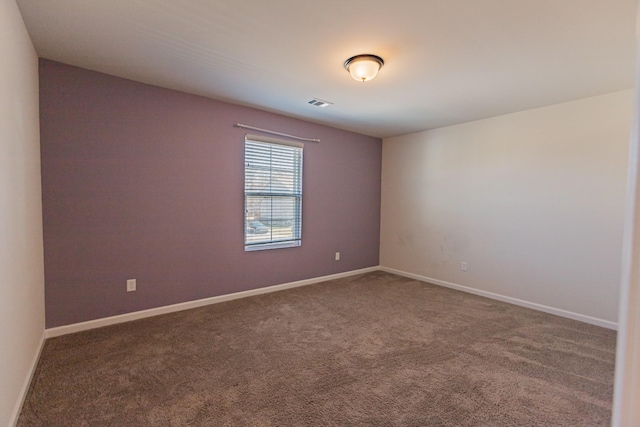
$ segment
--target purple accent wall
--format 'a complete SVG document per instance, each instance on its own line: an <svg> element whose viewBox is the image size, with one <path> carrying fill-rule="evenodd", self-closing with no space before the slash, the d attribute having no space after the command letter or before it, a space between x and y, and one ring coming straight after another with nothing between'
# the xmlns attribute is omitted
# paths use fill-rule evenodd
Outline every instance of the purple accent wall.
<svg viewBox="0 0 640 427"><path fill-rule="evenodd" d="M40 60L40 107L46 297L46 324L48 328L151 308L379 265L379 244L381 163L382 140L274 114L131 81L46 60ZM243 144L246 131L232 126L237 122L282 132L321 139L321 143L305 143L303 181L303 230L301 247L244 253L243 238ZM126 282L130 278L137 279L137 292L126 293ZM335 251L341 251L341 261L334 261Z"/></svg>

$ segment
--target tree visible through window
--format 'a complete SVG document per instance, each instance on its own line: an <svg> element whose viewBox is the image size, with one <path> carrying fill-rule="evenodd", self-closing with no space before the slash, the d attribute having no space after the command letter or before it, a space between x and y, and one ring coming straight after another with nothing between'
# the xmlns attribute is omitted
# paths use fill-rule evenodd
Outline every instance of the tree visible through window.
<svg viewBox="0 0 640 427"><path fill-rule="evenodd" d="M245 167L244 222L245 226L244 235L245 251L296 246L301 245L302 172L303 149L301 144L252 136L245 137Z"/></svg>

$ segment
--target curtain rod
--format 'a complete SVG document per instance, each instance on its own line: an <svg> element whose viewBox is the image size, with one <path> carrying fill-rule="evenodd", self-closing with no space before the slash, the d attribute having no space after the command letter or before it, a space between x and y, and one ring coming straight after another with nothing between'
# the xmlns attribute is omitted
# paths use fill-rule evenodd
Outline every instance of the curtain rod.
<svg viewBox="0 0 640 427"><path fill-rule="evenodd" d="M320 143L320 139L300 137L284 133L269 130L251 126L238 123L234 127L253 130L267 133L271 134L303 141Z"/></svg>

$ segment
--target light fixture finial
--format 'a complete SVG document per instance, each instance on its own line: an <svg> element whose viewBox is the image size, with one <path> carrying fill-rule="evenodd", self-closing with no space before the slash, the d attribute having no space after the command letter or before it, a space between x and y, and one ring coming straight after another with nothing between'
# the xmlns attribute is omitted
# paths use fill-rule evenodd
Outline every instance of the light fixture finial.
<svg viewBox="0 0 640 427"><path fill-rule="evenodd" d="M362 55L357 55L350 58L345 61L344 66L349 72L352 78L355 80L363 82L369 81L376 77L377 74L384 64L384 60L380 56L369 54L360 54Z"/></svg>

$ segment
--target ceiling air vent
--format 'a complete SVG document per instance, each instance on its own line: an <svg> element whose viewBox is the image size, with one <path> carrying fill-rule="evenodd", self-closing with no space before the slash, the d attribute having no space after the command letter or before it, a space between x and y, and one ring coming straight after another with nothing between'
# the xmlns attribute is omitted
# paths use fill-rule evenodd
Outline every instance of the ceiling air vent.
<svg viewBox="0 0 640 427"><path fill-rule="evenodd" d="M307 102L310 104L319 107L324 108L334 104L333 103L316 98L315 98Z"/></svg>

